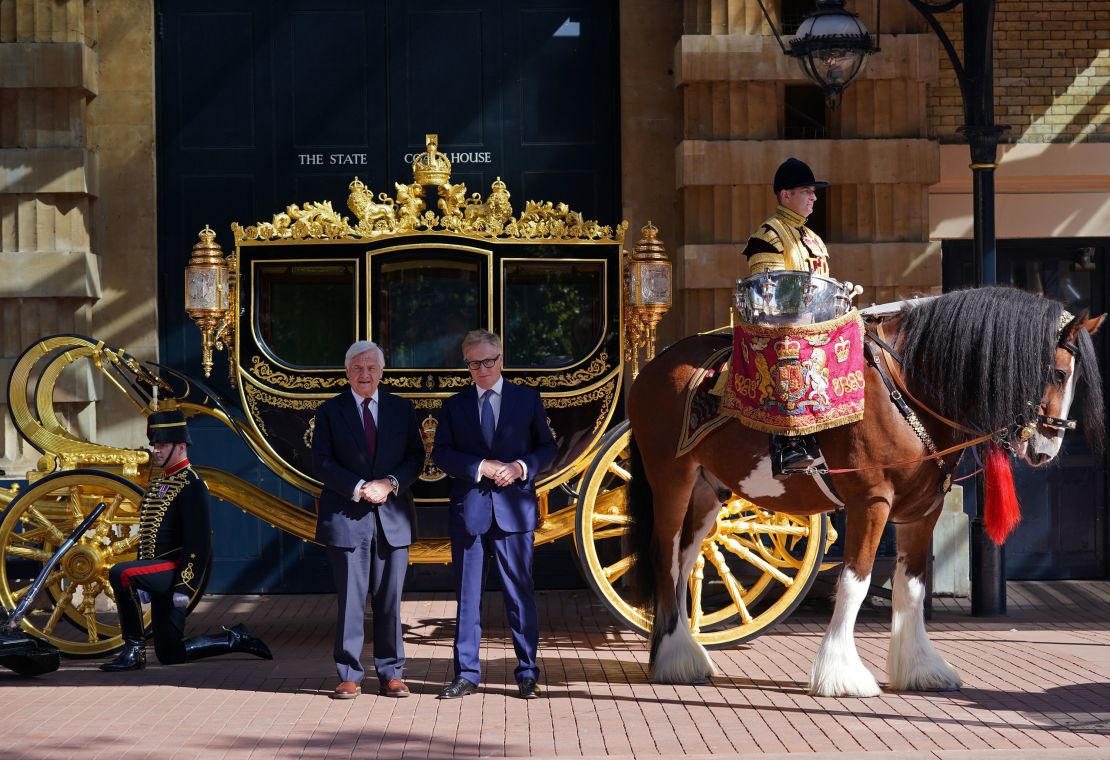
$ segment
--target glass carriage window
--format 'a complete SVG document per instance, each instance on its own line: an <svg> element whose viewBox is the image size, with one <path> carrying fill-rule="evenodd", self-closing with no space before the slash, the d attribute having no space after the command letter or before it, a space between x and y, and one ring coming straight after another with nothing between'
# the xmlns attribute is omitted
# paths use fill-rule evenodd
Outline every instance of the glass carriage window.
<svg viewBox="0 0 1110 760"><path fill-rule="evenodd" d="M311 368L333 368L341 365L346 349L355 339L355 262L313 263L292 263L260 262L254 267L255 319L258 336L275 358L289 366Z"/></svg>
<svg viewBox="0 0 1110 760"><path fill-rule="evenodd" d="M481 263L474 260L420 257L414 258L409 254L385 254L373 257L372 327L373 339L381 345L386 355L388 369L459 369L462 365L461 340L469 330L486 326L488 321L484 313L486 284Z"/></svg>
<svg viewBox="0 0 1110 760"><path fill-rule="evenodd" d="M603 337L604 281L604 262L529 261L525 262L506 262L504 273L504 339L508 364L513 367L557 367L570 365L587 357Z"/></svg>

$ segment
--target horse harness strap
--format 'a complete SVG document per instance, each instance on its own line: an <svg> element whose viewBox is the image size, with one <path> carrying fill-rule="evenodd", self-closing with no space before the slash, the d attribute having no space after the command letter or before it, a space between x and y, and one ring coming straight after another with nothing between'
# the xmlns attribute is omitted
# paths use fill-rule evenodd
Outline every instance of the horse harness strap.
<svg viewBox="0 0 1110 760"><path fill-rule="evenodd" d="M907 404L902 392L892 382L883 366L884 362L875 354L870 342L865 341L864 348L868 363L876 369L886 388L891 401L906 420L914 432L922 442L944 477L942 488L945 493L949 490L952 482L953 470L938 454L938 450L934 442L912 408ZM874 338L868 331L867 338Z"/></svg>

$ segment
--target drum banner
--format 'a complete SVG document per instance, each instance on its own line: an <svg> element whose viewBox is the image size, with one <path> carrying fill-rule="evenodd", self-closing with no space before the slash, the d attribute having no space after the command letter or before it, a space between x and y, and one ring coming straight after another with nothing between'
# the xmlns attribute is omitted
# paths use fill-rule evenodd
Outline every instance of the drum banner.
<svg viewBox="0 0 1110 760"><path fill-rule="evenodd" d="M735 417L748 427L765 432L784 435L803 435L858 421L864 415L864 388L863 319L855 309L843 316L813 325L760 325L740 322L734 326L730 379L721 408L722 414Z"/></svg>

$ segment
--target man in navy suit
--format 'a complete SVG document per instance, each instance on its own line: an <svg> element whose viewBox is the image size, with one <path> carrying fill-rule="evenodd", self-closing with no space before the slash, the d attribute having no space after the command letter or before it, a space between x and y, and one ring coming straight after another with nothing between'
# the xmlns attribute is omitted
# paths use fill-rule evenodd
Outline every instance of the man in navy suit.
<svg viewBox="0 0 1110 760"><path fill-rule="evenodd" d="M412 538L413 504L409 489L422 469L424 454L412 403L378 388L386 364L381 350L374 342L358 341L349 348L344 361L350 388L322 404L316 413L312 448L316 475L325 484L319 500L316 541L325 544L337 591L338 611L334 655L340 681L331 695L335 699L357 698L365 672L359 658L364 642L364 613L368 589L371 595L373 618L373 653L380 695L406 698L410 692L403 680L405 659L400 618L400 601Z"/></svg>
<svg viewBox="0 0 1110 760"><path fill-rule="evenodd" d="M556 448L539 392L505 381L501 375L504 359L500 337L484 330L473 330L464 337L461 350L475 385L445 400L439 419L433 453L434 463L451 477L449 524L458 606L454 653L455 680L438 695L443 699L459 698L475 692L480 681L481 599L486 556L491 553L501 574L505 604L518 663L515 673L521 698L538 698L538 626L532 575L533 533L538 524L535 477L554 460Z"/></svg>

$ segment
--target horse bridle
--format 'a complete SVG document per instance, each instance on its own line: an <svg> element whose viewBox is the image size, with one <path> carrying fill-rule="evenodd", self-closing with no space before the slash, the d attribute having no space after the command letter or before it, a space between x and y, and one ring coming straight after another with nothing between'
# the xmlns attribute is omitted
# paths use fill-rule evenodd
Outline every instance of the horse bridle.
<svg viewBox="0 0 1110 760"><path fill-rule="evenodd" d="M1056 347L1069 353L1078 364L1079 358L1079 349L1077 345L1067 341L1065 331L1075 317L1066 310L1063 310L1059 318L1057 340ZM1051 429L1061 431L1075 430L1076 426L1076 420L1059 418L1043 414L1039 414L1036 419L1038 424Z"/></svg>
<svg viewBox="0 0 1110 760"><path fill-rule="evenodd" d="M1012 453L1011 436L1017 435L1020 440L1027 441L1034 437L1037 425L1061 431L1075 430L1076 420L1055 417L1041 413L1033 417L1020 418L1007 428L985 435L960 424L941 415L927 405L914 398L896 372L890 372L898 389L894 388L882 369L882 362L872 355L871 360L887 388L891 399L922 441L947 478L949 474L932 441L917 418L904 402L905 397L948 426L972 436L974 440L966 445L974 445L987 438L993 438L995 442ZM1066 310L1062 310L1059 319L1056 345L1078 359L1079 355L1078 346L1067 341L1065 331L1076 317ZM885 340L880 323L875 332L867 331L865 337L879 348L881 354L888 356L900 366L904 367L903 357ZM1028 406L1033 409L1039 408L1039 404L1028 402ZM865 348L871 348L865 342ZM962 445L954 449L963 449Z"/></svg>

